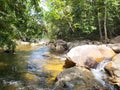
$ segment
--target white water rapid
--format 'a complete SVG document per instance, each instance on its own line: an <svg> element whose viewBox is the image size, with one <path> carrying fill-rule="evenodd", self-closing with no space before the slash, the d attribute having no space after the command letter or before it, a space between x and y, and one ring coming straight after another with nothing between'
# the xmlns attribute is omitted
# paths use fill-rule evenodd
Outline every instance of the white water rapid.
<svg viewBox="0 0 120 90"><path fill-rule="evenodd" d="M91 69L92 72L96 80L101 83L104 87L108 88L108 90L117 90L113 87L115 86L110 85L107 80L107 75L104 69L104 68L106 65L110 60L104 60L98 64L96 68L97 69Z"/></svg>

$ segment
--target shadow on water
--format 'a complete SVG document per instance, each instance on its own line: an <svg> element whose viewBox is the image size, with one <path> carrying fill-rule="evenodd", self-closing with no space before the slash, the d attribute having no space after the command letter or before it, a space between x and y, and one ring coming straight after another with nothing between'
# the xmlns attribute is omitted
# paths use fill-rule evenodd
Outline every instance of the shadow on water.
<svg viewBox="0 0 120 90"><path fill-rule="evenodd" d="M51 83L55 77L59 72L59 70L52 70L53 68L55 69L55 63L52 63L52 62L53 58L45 57L44 54L45 53L49 51L49 48L46 46L38 46L36 47L31 49L30 46L28 49L27 47L23 49L24 48L17 50L16 54L12 54L2 53L0 55L0 90L42 90L42 88L44 88L43 90L45 90L45 88L50 88L50 85L48 84L49 80ZM57 62L58 66L62 67L62 64L61 62L59 66L59 60L54 60L53 62ZM54 75L50 74L53 72L57 74ZM52 81L51 79L52 77ZM51 67L52 66L54 67Z"/></svg>

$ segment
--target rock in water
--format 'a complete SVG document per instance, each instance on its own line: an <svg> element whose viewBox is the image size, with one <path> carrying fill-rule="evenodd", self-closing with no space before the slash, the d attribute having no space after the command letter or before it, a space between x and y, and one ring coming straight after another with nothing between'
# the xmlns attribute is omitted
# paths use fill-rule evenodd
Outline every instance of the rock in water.
<svg viewBox="0 0 120 90"><path fill-rule="evenodd" d="M119 89L117 90L120 90L120 54L116 55L115 57L113 57L112 61L107 64L105 68L108 72L109 74L109 80L110 80L112 84L116 86L117 85Z"/></svg>
<svg viewBox="0 0 120 90"><path fill-rule="evenodd" d="M56 42L49 43L49 46L52 51L59 53L64 53L67 49L68 51L67 42L60 39L61 40L57 40Z"/></svg>
<svg viewBox="0 0 120 90"><path fill-rule="evenodd" d="M66 68L70 67L69 63L67 62L70 62L72 68L73 65L86 67L87 66L89 68L95 68L97 64L98 63L102 61L103 60L112 58L115 54L113 50L111 48L107 47L104 45L81 45L83 46L78 46L71 49L67 54L67 59L64 66ZM72 63L74 64L71 64Z"/></svg>
<svg viewBox="0 0 120 90"><path fill-rule="evenodd" d="M71 67L73 68L66 69L58 75L56 81L54 90L106 90L100 85L101 84L97 82L94 78L93 74L88 69L80 67Z"/></svg>

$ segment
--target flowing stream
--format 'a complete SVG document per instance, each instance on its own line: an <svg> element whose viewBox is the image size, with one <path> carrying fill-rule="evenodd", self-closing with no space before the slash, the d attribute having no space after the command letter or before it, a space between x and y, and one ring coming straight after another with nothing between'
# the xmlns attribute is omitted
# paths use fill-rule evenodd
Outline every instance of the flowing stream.
<svg viewBox="0 0 120 90"><path fill-rule="evenodd" d="M62 69L64 62L64 61L59 59L59 56L58 58L50 57L45 56L44 54L49 52L49 48L46 46L36 46L32 47L28 45L29 46L20 46L18 50L17 48L16 54L14 54L0 53L0 90L52 90L52 86L56 76L64 69ZM107 79L107 75L104 69L105 65L111 60L102 60L104 61L99 64L98 65L96 69L91 69L92 72L96 80L97 80L105 87L109 89L107 90L116 90L114 87L109 84L108 83Z"/></svg>
<svg viewBox="0 0 120 90"><path fill-rule="evenodd" d="M117 90L114 86L110 85L107 79L107 74L104 68L105 68L105 67L110 60L102 60L104 61L100 62L96 68L97 69L91 69L92 72L96 80L101 83L103 87L105 87L109 90Z"/></svg>
<svg viewBox="0 0 120 90"><path fill-rule="evenodd" d="M49 48L46 46L33 46L35 47L27 46L20 46L18 50L17 49L16 54L14 54L0 53L0 90L51 90L52 84L57 74L62 71L63 61L58 60L60 59L51 58L43 55L48 52L49 52Z"/></svg>

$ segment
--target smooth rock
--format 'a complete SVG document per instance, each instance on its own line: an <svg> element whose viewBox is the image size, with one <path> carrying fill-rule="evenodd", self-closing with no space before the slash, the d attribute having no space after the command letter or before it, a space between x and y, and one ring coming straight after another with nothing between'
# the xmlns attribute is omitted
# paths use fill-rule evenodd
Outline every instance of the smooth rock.
<svg viewBox="0 0 120 90"><path fill-rule="evenodd" d="M69 61L72 66L74 63L77 67L78 66L86 67L86 66L90 68L92 67L95 68L97 63L98 63L105 59L109 59L113 57L115 55L114 51L110 48L105 46L106 45L81 45L83 46L78 46L73 48L68 52L66 58L67 56L67 59L64 66L66 69L66 67L70 67L69 63ZM73 61L73 64L71 64L72 63Z"/></svg>
<svg viewBox="0 0 120 90"><path fill-rule="evenodd" d="M109 75L110 84L111 82L113 85L117 85L120 89L120 54L117 54L112 60L112 61L107 64L105 68Z"/></svg>

